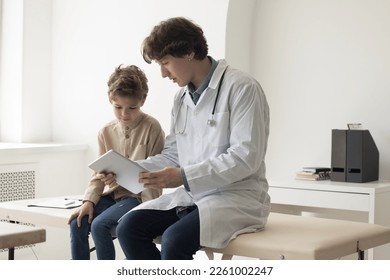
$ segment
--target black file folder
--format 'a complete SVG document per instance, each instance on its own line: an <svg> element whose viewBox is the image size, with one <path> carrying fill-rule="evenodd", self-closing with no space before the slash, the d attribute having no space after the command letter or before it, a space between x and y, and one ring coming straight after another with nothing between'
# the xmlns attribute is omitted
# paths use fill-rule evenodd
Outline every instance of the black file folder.
<svg viewBox="0 0 390 280"><path fill-rule="evenodd" d="M379 168L379 152L375 143L369 131L367 130L349 130L347 133L347 182L368 182L378 180Z"/></svg>
<svg viewBox="0 0 390 280"><path fill-rule="evenodd" d="M378 180L379 170L379 152L375 143L369 131L367 130L332 130L332 143L331 166L331 181L341 181L363 183Z"/></svg>
<svg viewBox="0 0 390 280"><path fill-rule="evenodd" d="M331 164L331 172L330 177L332 181L336 181L345 182L346 180L346 165L347 149L347 145L346 141L347 137L346 130L341 130L334 129L332 132L332 141Z"/></svg>

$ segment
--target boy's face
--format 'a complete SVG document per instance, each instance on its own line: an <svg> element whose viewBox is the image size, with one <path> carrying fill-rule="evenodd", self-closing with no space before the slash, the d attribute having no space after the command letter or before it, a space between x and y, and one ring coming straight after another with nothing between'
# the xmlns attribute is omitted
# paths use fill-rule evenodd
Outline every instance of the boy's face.
<svg viewBox="0 0 390 280"><path fill-rule="evenodd" d="M120 122L124 124L128 124L132 122L137 119L141 112L140 108L141 108L144 102L143 100L140 100L136 98L131 97L127 97L115 96L110 101L113 107L114 112L115 116Z"/></svg>

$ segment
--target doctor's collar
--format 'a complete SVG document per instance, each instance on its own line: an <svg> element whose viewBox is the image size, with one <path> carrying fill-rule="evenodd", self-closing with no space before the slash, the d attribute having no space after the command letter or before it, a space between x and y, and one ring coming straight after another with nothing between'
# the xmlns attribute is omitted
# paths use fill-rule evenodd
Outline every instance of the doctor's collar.
<svg viewBox="0 0 390 280"><path fill-rule="evenodd" d="M186 87L188 92L192 95L195 91L199 93L200 94L208 87L211 79L214 73L214 72L218 65L218 62L210 56L208 56L208 58L211 62L211 67L205 79L199 88L197 90L191 82Z"/></svg>

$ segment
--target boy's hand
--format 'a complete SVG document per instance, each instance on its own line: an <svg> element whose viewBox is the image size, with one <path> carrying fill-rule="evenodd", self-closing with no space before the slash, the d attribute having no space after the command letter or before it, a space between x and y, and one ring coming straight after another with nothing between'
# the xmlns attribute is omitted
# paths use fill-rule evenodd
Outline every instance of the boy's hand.
<svg viewBox="0 0 390 280"><path fill-rule="evenodd" d="M116 181L116 177L115 174L111 173L99 173L95 175L95 178L101 180L104 184L109 186L110 188L118 185Z"/></svg>
<svg viewBox="0 0 390 280"><path fill-rule="evenodd" d="M94 204L90 201L85 201L71 216L68 221L68 225L74 218L77 218L77 223L78 227L80 227L82 218L86 215L88 215L88 223L91 223L93 218L94 206Z"/></svg>

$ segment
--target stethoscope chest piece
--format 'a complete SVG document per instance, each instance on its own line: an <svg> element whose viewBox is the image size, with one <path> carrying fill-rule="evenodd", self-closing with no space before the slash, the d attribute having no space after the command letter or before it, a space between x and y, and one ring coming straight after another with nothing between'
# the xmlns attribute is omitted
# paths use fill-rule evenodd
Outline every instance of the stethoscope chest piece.
<svg viewBox="0 0 390 280"><path fill-rule="evenodd" d="M207 119L207 124L212 127L216 125L216 121L213 119L209 119L208 121Z"/></svg>
<svg viewBox="0 0 390 280"><path fill-rule="evenodd" d="M183 104L183 100L185 93L184 93L181 98L178 111L174 124L175 134L183 134L185 130L186 126L187 118L187 108L185 105L185 110L181 110ZM211 118L207 120L207 125L211 127L217 126L216 125L216 121L214 120L214 116L217 103L223 79L227 68L226 67L221 77L218 87L217 92L214 103L213 109L211 114Z"/></svg>
<svg viewBox="0 0 390 280"><path fill-rule="evenodd" d="M222 75L219 83L215 100L213 108L211 115L211 119L208 119L207 122L207 126L208 124L211 128L212 127L216 125L216 121L214 119L215 110L217 103L221 87L224 76L227 68L226 67Z"/></svg>

